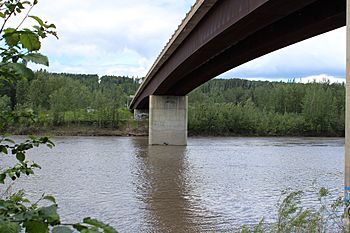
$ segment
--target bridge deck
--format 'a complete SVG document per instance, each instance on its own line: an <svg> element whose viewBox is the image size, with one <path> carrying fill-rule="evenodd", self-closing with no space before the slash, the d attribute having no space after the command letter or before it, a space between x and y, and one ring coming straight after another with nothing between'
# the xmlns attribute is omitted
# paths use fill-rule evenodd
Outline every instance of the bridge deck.
<svg viewBox="0 0 350 233"><path fill-rule="evenodd" d="M251 60L276 50L300 41L340 27L346 24L346 0L340 0L254 0L222 0L220 1L197 1L190 12L160 55L141 86L131 104L130 108L148 108L148 95L185 95L195 88L207 81L226 71Z"/></svg>

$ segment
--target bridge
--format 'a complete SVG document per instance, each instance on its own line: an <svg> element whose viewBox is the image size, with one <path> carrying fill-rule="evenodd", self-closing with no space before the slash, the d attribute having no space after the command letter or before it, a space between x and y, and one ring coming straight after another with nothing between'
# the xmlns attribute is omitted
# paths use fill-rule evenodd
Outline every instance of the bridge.
<svg viewBox="0 0 350 233"><path fill-rule="evenodd" d="M346 25L346 0L201 0L197 0L162 51L151 68L130 104L130 108L135 110L136 114L149 111L149 144L186 145L187 141L187 94L197 87L220 74L251 60L292 44Z"/></svg>

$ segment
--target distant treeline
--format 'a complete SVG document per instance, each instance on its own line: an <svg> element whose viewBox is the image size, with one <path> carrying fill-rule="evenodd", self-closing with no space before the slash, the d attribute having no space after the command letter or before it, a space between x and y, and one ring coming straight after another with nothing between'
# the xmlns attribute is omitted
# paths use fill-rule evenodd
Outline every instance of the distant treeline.
<svg viewBox="0 0 350 233"><path fill-rule="evenodd" d="M30 125L35 124L39 126L60 126L74 124L94 125L98 127L109 127L118 128L125 121L129 119L131 114L127 109L129 96L135 93L139 85L139 80L121 76L104 76L100 78L96 75L57 74L44 71L37 71L33 80L21 80L6 88L0 88L0 100L1 114L8 114L13 110L20 112L32 112L35 118L35 122L25 122L24 124Z"/></svg>
<svg viewBox="0 0 350 233"><path fill-rule="evenodd" d="M210 81L198 88L189 95L190 110L189 113L189 129L193 134L248 135L288 135L321 136L343 136L345 124L345 84L334 83L330 84L329 82L304 84L291 81L287 83L279 82L255 81L251 81L236 79L225 80L220 79Z"/></svg>
<svg viewBox="0 0 350 233"><path fill-rule="evenodd" d="M206 135L270 135L323 136L343 136L345 124L345 84L315 83L302 84L292 81L287 83L281 82L253 81L238 79L214 79L201 86L189 94L189 130L191 134ZM58 74L43 71L37 71L33 80L20 80L10 84L0 84L0 113L2 117L14 112L32 115L33 121L21 120L12 123L9 127L44 127L77 126L81 125L102 128L119 129L132 121L132 115L127 107L131 95L135 93L139 85L139 79L122 76L104 76L100 78L96 75Z"/></svg>

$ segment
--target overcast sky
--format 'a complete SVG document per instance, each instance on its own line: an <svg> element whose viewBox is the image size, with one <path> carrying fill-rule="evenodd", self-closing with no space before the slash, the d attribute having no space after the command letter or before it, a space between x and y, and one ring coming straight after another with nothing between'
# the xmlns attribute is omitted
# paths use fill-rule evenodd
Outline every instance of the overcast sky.
<svg viewBox="0 0 350 233"><path fill-rule="evenodd" d="M55 72L86 73L104 75L125 75L139 77L145 76L160 52L190 8L196 0L60 0L56 1L48 0L40 0L38 5L31 14L37 15L48 21L56 24L59 35L59 40L51 38L44 41L42 52L49 57L50 61L49 71ZM265 56L238 67L220 76L230 78L237 77L241 78L276 80L309 77L307 78L324 77L336 79L345 77L345 29L341 28L332 32L316 37Z"/></svg>

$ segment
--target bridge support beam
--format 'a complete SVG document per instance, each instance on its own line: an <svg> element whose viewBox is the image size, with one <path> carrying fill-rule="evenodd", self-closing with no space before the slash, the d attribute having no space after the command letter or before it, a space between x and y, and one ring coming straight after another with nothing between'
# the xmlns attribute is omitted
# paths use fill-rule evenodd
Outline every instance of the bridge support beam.
<svg viewBox="0 0 350 233"><path fill-rule="evenodd" d="M160 96L150 95L149 106L149 145L187 145L187 112L188 100L187 96Z"/></svg>
<svg viewBox="0 0 350 233"><path fill-rule="evenodd" d="M350 0L347 0L347 10L346 43L346 101L345 136L345 174L344 181L345 179L344 190L344 201L349 205L350 205ZM350 228L350 206L345 209L345 226L348 231Z"/></svg>

